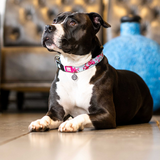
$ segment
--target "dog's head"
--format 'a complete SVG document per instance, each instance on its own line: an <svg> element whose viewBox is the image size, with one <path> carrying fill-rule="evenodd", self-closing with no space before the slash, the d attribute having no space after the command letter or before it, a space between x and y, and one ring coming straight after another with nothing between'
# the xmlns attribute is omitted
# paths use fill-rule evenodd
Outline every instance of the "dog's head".
<svg viewBox="0 0 160 160"><path fill-rule="evenodd" d="M102 19L102 18L99 14L92 12L93 13L88 13L68 12L63 12L65 13L61 13L52 21L54 22L50 25L46 25L45 28L42 38L42 42L44 47L45 47L50 51L55 51L61 53L66 53L78 55L84 55L89 53L91 49L92 45L92 41L95 37L101 26L105 27L106 28L110 27L110 25Z"/></svg>

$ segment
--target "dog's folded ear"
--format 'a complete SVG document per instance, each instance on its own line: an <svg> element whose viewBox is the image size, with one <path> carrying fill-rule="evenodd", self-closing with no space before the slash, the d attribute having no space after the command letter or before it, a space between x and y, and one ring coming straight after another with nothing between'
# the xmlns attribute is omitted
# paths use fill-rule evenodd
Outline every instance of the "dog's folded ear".
<svg viewBox="0 0 160 160"><path fill-rule="evenodd" d="M101 26L103 26L105 28L111 27L111 25L104 21L102 17L97 13L93 12L89 13L87 13L87 14L91 20L93 24L94 30L95 28L96 34L98 32Z"/></svg>

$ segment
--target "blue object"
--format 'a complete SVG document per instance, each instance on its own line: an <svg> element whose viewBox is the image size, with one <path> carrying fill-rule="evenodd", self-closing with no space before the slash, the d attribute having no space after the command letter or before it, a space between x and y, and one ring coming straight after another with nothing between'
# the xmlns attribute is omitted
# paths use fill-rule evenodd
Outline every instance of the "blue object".
<svg viewBox="0 0 160 160"><path fill-rule="evenodd" d="M141 35L140 34L140 26L139 22L135 21L128 21L122 22L122 18L121 20L121 24L120 29L121 35L118 37L113 39L104 45L104 54L108 59L109 62L114 68L119 69L124 69L133 71L140 75L149 87L154 103L154 111L160 108L160 45L154 41L145 37Z"/></svg>

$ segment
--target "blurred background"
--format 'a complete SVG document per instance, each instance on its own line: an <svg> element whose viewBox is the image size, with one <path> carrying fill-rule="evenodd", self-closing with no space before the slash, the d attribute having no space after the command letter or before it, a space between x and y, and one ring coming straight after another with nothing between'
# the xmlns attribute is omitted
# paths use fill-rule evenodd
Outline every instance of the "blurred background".
<svg viewBox="0 0 160 160"><path fill-rule="evenodd" d="M144 38L150 39L154 44L150 46L150 41L145 43L151 48L154 46L159 47L160 43L160 0L80 0L82 1L76 0L0 0L0 59L1 63L0 67L0 112L43 112L47 111L48 103L48 97L50 85L54 78L56 67L54 60L56 53L47 51L46 49L41 46L41 38L44 27L47 24L51 24L54 18L58 13L66 11L93 12L99 13L112 27L108 29L101 29L97 36L104 46L113 40L117 37L121 36L121 23L120 19L124 16L131 15L138 15L142 18L140 24L140 35L144 36ZM160 86L160 70L159 63L155 65L156 75L156 85ZM155 87L159 89L156 93L156 99L157 105L155 110L155 114L159 110L160 106L160 95L159 87ZM159 49L153 51L155 52L160 59ZM107 57L107 49L105 49L105 54ZM137 47L135 43L133 47ZM117 69L121 69L120 65ZM148 53L152 56L152 53ZM155 58L159 61L159 59Z"/></svg>

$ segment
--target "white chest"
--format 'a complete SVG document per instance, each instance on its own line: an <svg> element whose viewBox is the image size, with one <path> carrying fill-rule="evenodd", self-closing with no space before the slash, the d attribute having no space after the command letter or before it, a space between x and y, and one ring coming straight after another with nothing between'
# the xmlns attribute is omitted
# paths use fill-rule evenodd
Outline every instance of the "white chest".
<svg viewBox="0 0 160 160"><path fill-rule="evenodd" d="M93 86L95 85L89 83L91 79L95 74L96 70L96 67L93 67L87 70L76 74L78 77L78 79L74 81L71 77L74 74L70 73L64 72L60 70L58 76L59 80L60 81L56 82L57 86L57 90L56 91L58 95L60 98L58 101L59 104L64 108L66 115L69 114L73 115L71 116L76 116L80 114L87 113L88 113L88 108L89 108L93 90Z"/></svg>

